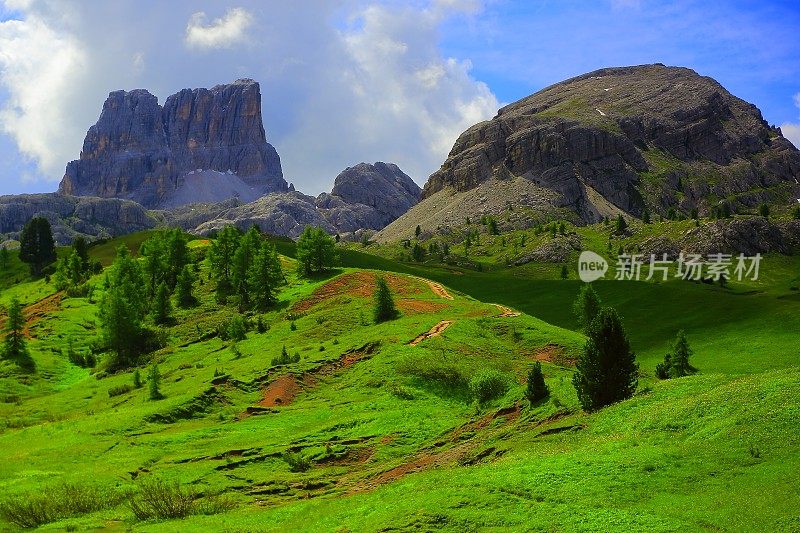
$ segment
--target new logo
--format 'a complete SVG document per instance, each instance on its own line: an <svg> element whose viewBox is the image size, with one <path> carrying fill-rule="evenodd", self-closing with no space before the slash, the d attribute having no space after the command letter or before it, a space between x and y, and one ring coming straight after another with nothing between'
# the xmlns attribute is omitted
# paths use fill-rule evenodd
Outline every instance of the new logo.
<svg viewBox="0 0 800 533"><path fill-rule="evenodd" d="M592 251L584 251L579 255L578 268L579 277L582 281L588 283L602 278L608 270L608 263L603 257Z"/></svg>

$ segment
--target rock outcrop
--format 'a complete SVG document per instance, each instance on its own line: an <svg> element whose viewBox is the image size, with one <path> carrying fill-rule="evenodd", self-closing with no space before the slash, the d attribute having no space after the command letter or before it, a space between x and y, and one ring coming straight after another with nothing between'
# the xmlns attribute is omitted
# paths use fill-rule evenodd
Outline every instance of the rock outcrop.
<svg viewBox="0 0 800 533"><path fill-rule="evenodd" d="M638 216L645 211L664 214L671 208L687 212L697 207L702 215L708 213L724 199L735 211L738 206L752 207L762 202L793 202L800 194L800 153L777 129L768 125L756 107L732 95L716 81L685 68L649 65L603 69L558 83L499 110L496 117L467 129L458 139L442 167L430 177L423 190L425 212L430 211L429 199L440 205L458 204L446 199L482 185L523 178L538 186L542 192L531 205L546 203L551 210L568 209L587 223L619 211ZM518 197L507 197L507 204L526 206ZM395 224L403 226L403 219L389 227L390 234Z"/></svg>
<svg viewBox="0 0 800 533"><path fill-rule="evenodd" d="M110 92L97 123L88 130L79 160L69 162L58 192L70 195L131 199L147 207L166 207L195 202L218 202L234 195L250 202L269 192L289 190L283 178L279 156L273 147L267 143L261 115L261 99L259 83L245 78L228 85L219 85L209 89L186 89L167 98L163 107L158 104L157 98L144 89Z"/></svg>
<svg viewBox="0 0 800 533"><path fill-rule="evenodd" d="M379 230L405 213L419 201L421 190L417 184L394 164L378 162L374 164L362 163L346 169L336 177L331 193L322 193L316 200L316 205L330 224L342 232L353 232L359 229Z"/></svg>
<svg viewBox="0 0 800 533"><path fill-rule="evenodd" d="M68 196L56 193L0 196L0 240L18 240L20 230L31 218L39 216L47 218L51 224L56 242L60 244L69 244L78 234L92 239L113 237L156 227L163 219L156 214L147 212L140 204L125 200L90 197L80 197Z"/></svg>

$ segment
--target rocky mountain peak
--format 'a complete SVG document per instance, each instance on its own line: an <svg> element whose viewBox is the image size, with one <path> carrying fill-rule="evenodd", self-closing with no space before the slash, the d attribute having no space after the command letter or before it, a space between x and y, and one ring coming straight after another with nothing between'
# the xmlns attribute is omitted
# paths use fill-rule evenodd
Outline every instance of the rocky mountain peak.
<svg viewBox="0 0 800 533"><path fill-rule="evenodd" d="M609 213L624 212L637 216L646 211L665 214L668 209L709 211L722 198L732 198L741 206L751 207L765 201L785 201L800 194L795 179L800 173L800 153L776 129L769 126L755 106L736 97L711 78L699 75L691 69L658 64L601 69L560 82L502 108L492 120L479 123L462 133L441 168L426 183L422 196L427 199L446 189L458 192L469 191L491 180L524 179L528 184L523 187L533 204L548 203L553 210L566 209L590 223ZM502 203L526 203L518 198L504 198Z"/></svg>
<svg viewBox="0 0 800 533"><path fill-rule="evenodd" d="M68 194L132 199L148 207L172 206L183 203L220 201L232 195L251 201L268 192L288 190L288 186L283 177L278 153L267 141L262 121L260 85L252 79L242 79L230 84L218 85L210 89L185 89L167 98L162 108L155 97L146 90L116 91L109 94L97 123L89 129L80 158L68 164L59 191Z"/></svg>
<svg viewBox="0 0 800 533"><path fill-rule="evenodd" d="M345 228L350 231L363 228L379 230L405 213L420 200L421 188L395 164L379 162L372 164L362 162L341 172L335 179L331 193L323 193L316 200L317 207L323 210L326 217L333 226Z"/></svg>

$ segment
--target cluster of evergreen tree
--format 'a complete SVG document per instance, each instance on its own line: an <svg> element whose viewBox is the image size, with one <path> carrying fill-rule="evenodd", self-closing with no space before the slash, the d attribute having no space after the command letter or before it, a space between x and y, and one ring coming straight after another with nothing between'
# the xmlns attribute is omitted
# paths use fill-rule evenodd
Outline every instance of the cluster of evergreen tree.
<svg viewBox="0 0 800 533"><path fill-rule="evenodd" d="M277 290L285 279L275 247L268 241L263 239L259 230L255 226L243 235L234 226L228 226L221 231L211 245L209 256L212 276L216 283L217 301L224 302L232 295L238 299L239 308L266 311L276 303Z"/></svg>
<svg viewBox="0 0 800 533"><path fill-rule="evenodd" d="M99 272L102 267L97 262L91 263L88 252L88 245L86 241L83 237L78 237L73 242L69 255L60 259L56 263L55 272L53 280L56 289L65 291L71 296L81 296L86 294L88 290L87 281L92 273Z"/></svg>
<svg viewBox="0 0 800 533"><path fill-rule="evenodd" d="M330 269L336 264L337 259L334 239L329 236L322 228L318 227L306 226L304 230L298 239L296 249L298 264L298 270L301 275L308 277L317 275Z"/></svg>
<svg viewBox="0 0 800 533"><path fill-rule="evenodd" d="M655 371L657 377L661 379L673 378L686 376L696 372L698 370L689 363L689 359L693 352L689 345L684 330L680 330L673 345L672 351L666 354L663 362L657 365Z"/></svg>

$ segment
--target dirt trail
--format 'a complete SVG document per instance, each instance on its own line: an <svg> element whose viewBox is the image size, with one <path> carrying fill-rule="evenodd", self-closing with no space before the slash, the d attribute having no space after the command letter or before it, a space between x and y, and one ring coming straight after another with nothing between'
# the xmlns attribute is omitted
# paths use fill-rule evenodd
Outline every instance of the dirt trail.
<svg viewBox="0 0 800 533"><path fill-rule="evenodd" d="M504 318L517 317L521 315L521 313L514 310L506 306L498 304L494 304L502 313L497 317Z"/></svg>
<svg viewBox="0 0 800 533"><path fill-rule="evenodd" d="M32 338L31 329L35 324L47 316L47 315L60 309L60 304L64 294L63 292L57 292L24 307L22 311L25 322L23 333L27 338ZM0 320L0 329L4 329L7 319L4 315Z"/></svg>
<svg viewBox="0 0 800 533"><path fill-rule="evenodd" d="M443 320L437 324L427 332L420 335L413 340L408 344L411 346L415 346L421 342L432 337L438 336L454 322L450 320Z"/></svg>
<svg viewBox="0 0 800 533"><path fill-rule="evenodd" d="M412 276L415 278L426 283L435 294L443 299L452 300L454 299L444 287L440 283L424 278L416 276Z"/></svg>

